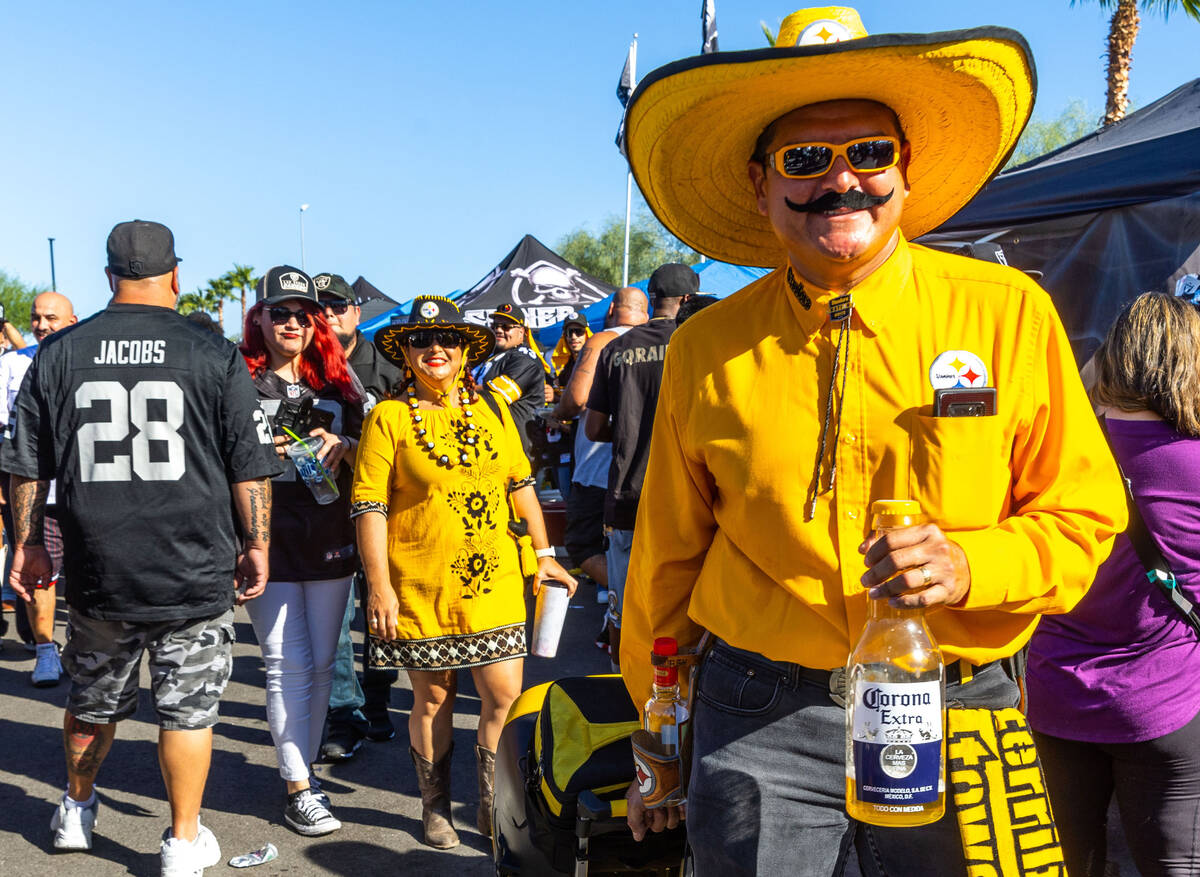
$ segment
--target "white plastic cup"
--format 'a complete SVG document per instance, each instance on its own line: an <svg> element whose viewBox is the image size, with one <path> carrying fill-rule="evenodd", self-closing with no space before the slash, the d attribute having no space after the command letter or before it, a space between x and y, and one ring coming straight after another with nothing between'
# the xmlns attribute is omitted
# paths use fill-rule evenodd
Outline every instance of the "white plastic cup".
<svg viewBox="0 0 1200 877"><path fill-rule="evenodd" d="M301 479L309 488L318 504L325 505L335 502L340 494L331 472L315 455L323 445L323 440L318 436L310 436L292 442L285 450L294 464Z"/></svg>
<svg viewBox="0 0 1200 877"><path fill-rule="evenodd" d="M535 613L531 654L541 657L552 658L556 656L559 641L570 601L570 597L566 586L552 581L543 582L536 598Z"/></svg>

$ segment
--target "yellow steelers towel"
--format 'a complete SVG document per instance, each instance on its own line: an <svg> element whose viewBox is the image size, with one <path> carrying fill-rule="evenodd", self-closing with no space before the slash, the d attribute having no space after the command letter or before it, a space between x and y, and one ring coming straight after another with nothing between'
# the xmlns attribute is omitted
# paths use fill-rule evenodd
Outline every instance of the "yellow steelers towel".
<svg viewBox="0 0 1200 877"><path fill-rule="evenodd" d="M954 798L969 877L1043 877L1066 877L1066 870L1042 771L1029 727L1019 710L950 709L947 770L949 785Z"/></svg>

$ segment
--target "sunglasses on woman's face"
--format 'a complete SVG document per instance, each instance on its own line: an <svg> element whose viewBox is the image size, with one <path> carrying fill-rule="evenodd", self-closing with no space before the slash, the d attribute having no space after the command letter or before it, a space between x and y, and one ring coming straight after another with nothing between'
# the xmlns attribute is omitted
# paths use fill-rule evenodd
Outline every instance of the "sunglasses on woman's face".
<svg viewBox="0 0 1200 877"><path fill-rule="evenodd" d="M312 326L312 320L309 313L303 309L294 310L281 305L277 306L272 306L267 309L272 324L278 326L287 324L294 316L300 328L308 328Z"/></svg>
<svg viewBox="0 0 1200 877"><path fill-rule="evenodd" d="M464 339L462 333L451 330L418 330L410 333L407 337L407 344L413 348L423 349L428 348L436 344L444 349L454 349L462 346Z"/></svg>

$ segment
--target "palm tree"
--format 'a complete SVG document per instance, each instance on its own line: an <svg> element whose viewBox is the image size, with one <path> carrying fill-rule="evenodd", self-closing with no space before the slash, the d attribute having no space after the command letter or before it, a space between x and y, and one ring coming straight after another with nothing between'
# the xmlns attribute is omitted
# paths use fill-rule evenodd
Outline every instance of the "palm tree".
<svg viewBox="0 0 1200 877"><path fill-rule="evenodd" d="M223 319L223 310L224 302L235 297L233 284L227 275L207 281L208 285L205 291L208 295L212 307L215 311L215 318L219 326L224 330Z"/></svg>
<svg viewBox="0 0 1200 877"><path fill-rule="evenodd" d="M241 312L241 325L244 325L247 303L247 296L256 287L256 279L253 268L251 266L234 263L234 267L223 276L230 281L232 287L238 290L240 294Z"/></svg>
<svg viewBox="0 0 1200 877"><path fill-rule="evenodd" d="M177 309L180 313L185 315L197 311L207 311L209 304L206 294L200 290L180 295L177 304Z"/></svg>
<svg viewBox="0 0 1200 877"><path fill-rule="evenodd" d="M1200 0L1097 0L1102 9L1114 9L1109 26L1106 74L1107 84L1105 114L1103 124L1108 126L1124 118L1128 105L1128 90L1133 48L1140 26L1139 9L1148 13L1161 12L1166 21L1171 12L1181 9L1191 18L1200 21ZM1072 8L1078 0L1071 0Z"/></svg>

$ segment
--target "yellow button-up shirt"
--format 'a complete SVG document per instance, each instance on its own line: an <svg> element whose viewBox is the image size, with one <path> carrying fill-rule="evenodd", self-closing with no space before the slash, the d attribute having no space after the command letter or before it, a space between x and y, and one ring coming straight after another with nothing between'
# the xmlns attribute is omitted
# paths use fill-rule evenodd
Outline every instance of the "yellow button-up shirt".
<svg viewBox="0 0 1200 877"><path fill-rule="evenodd" d="M1018 270L909 245L902 238L887 262L852 290L854 311L840 367L848 369L838 434L836 399L821 484L828 484L828 459L836 454L836 488L818 497L814 520L805 521L805 505L823 423L839 325L829 321L830 293L808 288L812 307L804 308L779 270L690 318L669 343L624 599L620 664L635 703L642 704L650 692L652 639L671 635L686 649L707 629L731 644L775 659L827 670L844 664L866 620L867 595L859 580L866 568L858 548L870 531L873 499L913 499L967 554L971 587L959 606L930 610L928 622L946 658L982 663L1012 654L1029 639L1041 613L1067 612L1081 598L1126 520L1124 492L1114 463L1086 397L1064 332L1048 295ZM997 413L987 417L933 417L932 365L944 351L971 352L987 369L986 385L997 389Z"/></svg>

